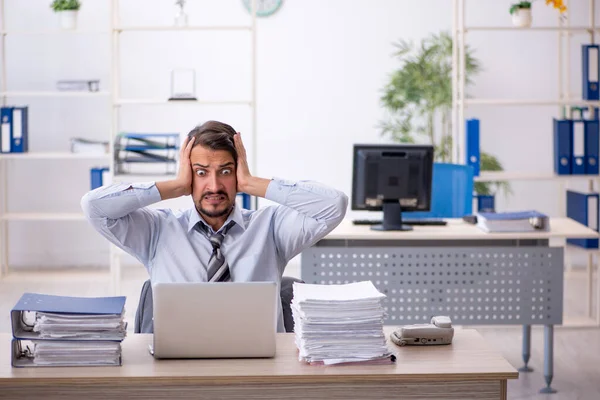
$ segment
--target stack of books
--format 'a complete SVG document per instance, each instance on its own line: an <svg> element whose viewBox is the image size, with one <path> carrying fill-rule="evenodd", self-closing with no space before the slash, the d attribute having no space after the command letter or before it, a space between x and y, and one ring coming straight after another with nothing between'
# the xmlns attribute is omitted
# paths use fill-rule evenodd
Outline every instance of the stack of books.
<svg viewBox="0 0 600 400"><path fill-rule="evenodd" d="M539 212L531 210L532 211L493 213L483 212L477 213L477 226L485 232L522 232L545 231L549 231L550 227L548 216Z"/></svg>
<svg viewBox="0 0 600 400"><path fill-rule="evenodd" d="M125 296L100 298L59 296L30 293L25 293L11 311L11 319L13 338L11 345L11 364L15 367L46 366L121 366L121 343L126 336L127 324L124 320L125 304Z"/></svg>
<svg viewBox="0 0 600 400"><path fill-rule="evenodd" d="M292 306L296 344L299 351L299 360L311 364L327 364L366 363L370 364L389 363L395 361L395 357L389 350L383 328L385 312L381 302L386 296L378 291L370 281L365 281L340 285L319 285L294 283Z"/></svg>
<svg viewBox="0 0 600 400"><path fill-rule="evenodd" d="M116 174L142 174L146 173L153 174L174 174L176 171L176 163L178 158L179 140L179 133L121 133L115 138L114 151L115 170Z"/></svg>

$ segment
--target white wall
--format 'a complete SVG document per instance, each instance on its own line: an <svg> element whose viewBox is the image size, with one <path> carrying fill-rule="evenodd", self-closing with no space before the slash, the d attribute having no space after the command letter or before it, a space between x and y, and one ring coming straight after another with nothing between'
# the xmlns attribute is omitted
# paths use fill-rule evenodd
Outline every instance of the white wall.
<svg viewBox="0 0 600 400"><path fill-rule="evenodd" d="M257 43L258 130L256 175L318 180L351 193L351 150L353 143L385 142L375 127L384 115L378 99L388 75L398 65L392 57L392 42L402 38L418 41L430 33L451 29L452 2L448 0L409 1L391 0L287 0L275 15L259 21ZM127 33L121 35L121 97L167 97L169 93L169 71L175 67L195 66L198 76L198 97L205 99L247 99L250 95L250 34L243 32ZM557 32L471 32L467 39L485 68L470 91L473 97L532 98L555 98L557 94ZM57 79L80 78L100 78L104 90L109 90L110 46L109 35L81 35L7 36L8 90L52 90ZM467 109L467 117L480 117L482 126L481 148L498 156L508 171L552 172L552 143L551 118L558 115L558 107L500 107L478 106ZM108 247L103 239L82 222L10 222L10 263L15 266L63 266L108 265ZM9 206L11 211L79 211L79 199L89 186L89 168L101 161L10 161L9 166L10 185ZM8 101L30 105L30 151L67 151L69 137L106 138L110 124L109 99L13 98ZM195 125L209 119L222 119L241 131L247 146L251 146L251 115L247 107L161 106L124 106L120 118L122 131L186 133ZM558 185L546 182L513 183L514 196L497 200L499 209L534 208L558 216ZM187 1L191 24L241 24L250 21L241 0ZM5 0L8 30L53 28L57 23L45 0ZM172 24L173 1L150 0L121 0L122 25ZM508 2L470 0L466 23L474 25L509 25ZM79 22L84 29L105 29L109 22L109 0L84 0ZM572 96L580 96L579 44L589 38L582 34L572 38L571 79ZM540 1L534 3L534 25L552 25L557 23L557 12ZM571 25L588 24L587 1L571 2ZM349 210L348 217L378 216Z"/></svg>

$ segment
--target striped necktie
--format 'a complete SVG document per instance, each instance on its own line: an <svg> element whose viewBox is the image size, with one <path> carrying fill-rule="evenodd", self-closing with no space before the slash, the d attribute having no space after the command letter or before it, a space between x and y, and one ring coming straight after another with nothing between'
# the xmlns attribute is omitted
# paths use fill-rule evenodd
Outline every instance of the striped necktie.
<svg viewBox="0 0 600 400"><path fill-rule="evenodd" d="M231 280L230 271L227 263L221 250L221 245L225 235L232 226L233 220L222 230L222 233L216 233L208 238L212 245L213 251L208 264L208 274L207 272L208 282L230 282Z"/></svg>

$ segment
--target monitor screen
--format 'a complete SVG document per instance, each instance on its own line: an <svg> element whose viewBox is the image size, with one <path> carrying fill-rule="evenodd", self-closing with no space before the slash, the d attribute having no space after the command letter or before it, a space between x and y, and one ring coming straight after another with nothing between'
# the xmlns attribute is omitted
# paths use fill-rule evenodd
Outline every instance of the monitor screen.
<svg viewBox="0 0 600 400"><path fill-rule="evenodd" d="M401 220L401 211L429 211L431 206L431 194L433 163L433 146L427 145L356 145L353 150L353 174L351 206L352 210L363 210L384 211L384 220L382 224L386 225L386 218L388 218L388 228L392 228L392 218L396 218L393 214L397 213L397 221Z"/></svg>

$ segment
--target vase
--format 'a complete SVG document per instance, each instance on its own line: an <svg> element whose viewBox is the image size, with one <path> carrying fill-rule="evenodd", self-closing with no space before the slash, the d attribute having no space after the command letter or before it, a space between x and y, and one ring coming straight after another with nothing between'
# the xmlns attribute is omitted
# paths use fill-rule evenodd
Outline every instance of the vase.
<svg viewBox="0 0 600 400"><path fill-rule="evenodd" d="M181 7L176 11L174 24L178 27L184 27L188 25L188 17L183 8L184 7Z"/></svg>
<svg viewBox="0 0 600 400"><path fill-rule="evenodd" d="M517 8L512 14L512 22L514 26L519 27L530 27L532 22L532 14L530 8Z"/></svg>
<svg viewBox="0 0 600 400"><path fill-rule="evenodd" d="M75 10L66 10L58 12L60 21L60 24L62 29L71 30L76 28L77 22L77 11Z"/></svg>

